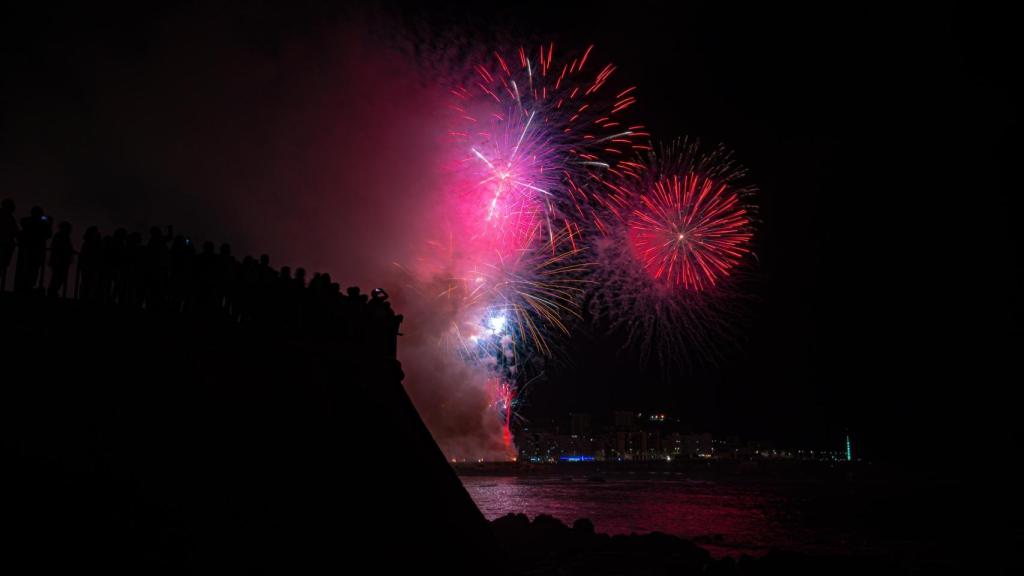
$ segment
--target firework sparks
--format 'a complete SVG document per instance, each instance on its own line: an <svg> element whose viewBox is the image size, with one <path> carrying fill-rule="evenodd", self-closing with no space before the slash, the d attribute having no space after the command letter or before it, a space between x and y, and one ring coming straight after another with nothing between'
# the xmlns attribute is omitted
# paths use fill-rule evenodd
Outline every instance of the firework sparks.
<svg viewBox="0 0 1024 576"><path fill-rule="evenodd" d="M605 204L601 217L593 222L603 238L593 241L595 260L591 312L626 334L627 345L639 348L643 357L656 356L668 367L693 356L714 357L718 343L731 338L731 327L741 317L737 286L752 248L754 208L750 200L757 189L744 183L746 172L733 161L731 154L721 147L704 154L697 142L684 142L667 148L660 154L648 153L641 178L602 179L599 183Z"/></svg>
<svg viewBox="0 0 1024 576"><path fill-rule="evenodd" d="M614 64L599 66L592 56L593 47L559 59L552 43L532 51L522 48L511 54L496 52L479 59L451 91L451 127L448 134L453 153L446 180L449 243L435 246L450 261L431 277L439 280L439 293L454 310L449 330L440 337L443 346L469 366L485 368L502 401L493 403L504 416L504 432L509 439L512 408L519 397L519 384L532 376L523 372L524 358L552 356L551 334L568 334L571 317L578 317L589 265L584 264L582 231L603 199L591 197L581 182L602 178L638 177L639 164L627 158L649 147L644 126L626 120L637 100L636 87L613 89Z"/></svg>
<svg viewBox="0 0 1024 576"><path fill-rule="evenodd" d="M629 239L644 268L656 279L677 287L700 291L714 286L732 270L748 252L752 235L748 213L737 193L730 184L695 172L686 172L663 177L654 183L652 190L640 196L640 206L632 212Z"/></svg>
<svg viewBox="0 0 1024 576"><path fill-rule="evenodd" d="M483 253L474 259L448 246L444 264L431 266L439 275L434 281L441 286L436 295L459 310L453 317L453 330L447 335L454 338L455 348L464 352L487 344L489 336L509 334L523 347L527 346L548 357L552 351L548 336L553 332L568 334L567 317L579 317L580 304L588 281L585 276L590 265L583 260L583 249L575 246L574 238L562 231L554 237L553 243L538 241L542 230L538 223L533 229L526 247L511 254Z"/></svg>
<svg viewBox="0 0 1024 576"><path fill-rule="evenodd" d="M630 119L638 101L636 86L615 87L616 66L597 62L593 47L557 55L552 43L537 48L487 54L467 65L444 70L451 82L443 157L443 184L427 224L446 231L447 241L427 241L421 260L408 272L409 286L429 303L434 322L426 333L446 368L452 362L466 386L486 393L487 409L500 413L503 447L512 450L512 424L526 384L540 377L539 365L552 356L584 306L602 326L625 331L628 345L639 345L642 359L656 353L668 370L692 353L709 356L733 319L739 317L733 296L753 252L752 187L742 184L744 173L723 149L701 154L696 143L683 143L655 155L646 127Z"/></svg>
<svg viewBox="0 0 1024 576"><path fill-rule="evenodd" d="M456 146L464 151L458 164L463 180L458 186L469 194L468 203L477 206L478 220L513 249L524 246L523 237L537 221L544 223L549 243L561 228L580 233L579 219L591 216L591 200L577 183L595 171L610 176L637 175L637 163L625 159L636 151L649 149L645 127L625 120L636 101L635 86L614 92L607 86L615 71L615 65L595 66L590 57L593 45L579 55L557 61L553 43L532 53L521 47L511 58L497 52L474 67L472 75L453 90L453 128L448 132Z"/></svg>

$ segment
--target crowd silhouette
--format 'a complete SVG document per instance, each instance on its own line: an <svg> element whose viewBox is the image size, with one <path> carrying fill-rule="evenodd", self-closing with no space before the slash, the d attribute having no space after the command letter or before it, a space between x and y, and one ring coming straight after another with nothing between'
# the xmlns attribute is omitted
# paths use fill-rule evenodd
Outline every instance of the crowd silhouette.
<svg viewBox="0 0 1024 576"><path fill-rule="evenodd" d="M371 551L404 551L398 567L470 575L497 553L496 542L406 394L396 348L400 322L385 291L342 287L328 274L272 264L270 256L237 256L230 245L195 241L169 227L137 232L67 224L41 210L4 201L0 213L0 352L0 433L4 446L7 493L2 520L14 565L30 565L45 573L96 565L106 574L148 572L175 574L199 572L264 573L319 572L323 566L345 566ZM463 542L469 550L453 562L449 543Z"/></svg>
<svg viewBox="0 0 1024 576"><path fill-rule="evenodd" d="M305 268L271 267L269 256L235 258L228 243L218 246L207 240L199 249L188 237L175 233L173 228L150 227L148 238L120 227L106 236L95 225L87 228L76 251L71 222L61 222L54 233L52 219L37 205L18 222L15 202L5 198L0 209L0 291L5 291L13 271L13 293L25 295L43 295L55 299L75 300L86 305L107 305L155 312L225 318L233 322L330 339L370 342L370 347L391 358L396 355L398 329L403 316L394 314L386 292L379 288L366 295L357 287L350 287L344 292L328 273L315 273L308 280Z"/></svg>

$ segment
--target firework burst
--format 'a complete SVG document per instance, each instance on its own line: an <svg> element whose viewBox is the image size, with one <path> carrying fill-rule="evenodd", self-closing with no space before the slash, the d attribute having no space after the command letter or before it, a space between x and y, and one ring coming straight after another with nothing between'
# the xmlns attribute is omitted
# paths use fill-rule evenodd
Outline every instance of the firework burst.
<svg viewBox="0 0 1024 576"><path fill-rule="evenodd" d="M697 142L684 141L663 150L662 154L649 153L641 178L600 179L600 187L607 206L602 219L595 221L603 237L593 243L596 263L593 271L594 287L589 306L595 314L626 334L628 345L639 348L643 357L657 356L663 365L671 366L692 357L713 358L719 344L734 337L732 328L741 317L742 290L737 289L744 279L747 261L752 258L754 186L744 183L746 173L722 146L704 154Z"/></svg>
<svg viewBox="0 0 1024 576"><path fill-rule="evenodd" d="M656 279L673 287L700 291L712 288L732 270L750 250L749 246L752 236L749 215L737 191L727 182L693 172L685 172L662 177L653 184L653 188L640 196L640 206L634 210L629 224L631 245L645 270Z"/></svg>
<svg viewBox="0 0 1024 576"><path fill-rule="evenodd" d="M635 151L649 149L645 127L625 120L636 101L635 87L613 90L607 85L615 72L615 65L596 66L591 59L592 45L580 54L556 60L553 43L532 53L523 48L508 56L496 52L474 65L472 75L453 89L451 141L456 145L460 181L456 186L469 196L467 204L474 212L475 220L513 249L524 245L524 238L538 221L543 223L550 243L561 229L577 236L581 230L578 220L592 214L592 200L578 183L594 172L613 177L637 174L638 164L628 159Z"/></svg>
<svg viewBox="0 0 1024 576"><path fill-rule="evenodd" d="M447 253L446 264L436 268L434 295L456 311L452 316L452 329L444 339L445 344L469 358L480 356L478 349L482 347L489 349L483 356L494 356L492 336L508 335L516 344L511 350L517 352L527 349L548 357L553 351L548 337L554 332L567 334L569 330L567 318L580 316L580 306L588 281L585 277L590 265L583 260L583 251L568 232L560 232L551 240L539 241L535 238L543 232L538 223L533 228L525 247L510 254L487 252L470 257L450 244L440 254Z"/></svg>

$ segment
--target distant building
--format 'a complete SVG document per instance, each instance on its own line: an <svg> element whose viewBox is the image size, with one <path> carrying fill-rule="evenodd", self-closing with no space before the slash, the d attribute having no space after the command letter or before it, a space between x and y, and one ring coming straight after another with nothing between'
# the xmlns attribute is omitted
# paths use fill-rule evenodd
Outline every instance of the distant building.
<svg viewBox="0 0 1024 576"><path fill-rule="evenodd" d="M614 456L621 460L630 461L638 461L651 459L652 455L649 451L648 436L646 432L635 430L618 430L615 434Z"/></svg>
<svg viewBox="0 0 1024 576"><path fill-rule="evenodd" d="M591 434L591 418L589 414L583 413L572 413L570 416L570 430L571 434L585 436Z"/></svg>
<svg viewBox="0 0 1024 576"><path fill-rule="evenodd" d="M713 457L715 453L715 449L712 435L709 433L701 433L697 434L687 434L682 437L682 454L691 457L699 457L708 458Z"/></svg>
<svg viewBox="0 0 1024 576"><path fill-rule="evenodd" d="M520 460L536 463L566 461L588 461L604 455L604 450L600 439L587 435L563 434L548 432L536 432L522 435L518 440Z"/></svg>
<svg viewBox="0 0 1024 576"><path fill-rule="evenodd" d="M680 456L683 452L683 436L676 432L666 435L663 440L662 451L668 456Z"/></svg>
<svg viewBox="0 0 1024 576"><path fill-rule="evenodd" d="M543 432L535 432L521 435L517 440L517 444L519 448L519 459L523 461L536 462L550 462L558 459L558 448L556 439L554 434Z"/></svg>
<svg viewBox="0 0 1024 576"><path fill-rule="evenodd" d="M662 443L661 432L657 430L645 432L646 442L646 446L644 450L645 458L649 460L654 459L662 459L663 448Z"/></svg>
<svg viewBox="0 0 1024 576"><path fill-rule="evenodd" d="M615 411L613 414L614 425L616 429L631 429L634 425L634 414L629 411Z"/></svg>

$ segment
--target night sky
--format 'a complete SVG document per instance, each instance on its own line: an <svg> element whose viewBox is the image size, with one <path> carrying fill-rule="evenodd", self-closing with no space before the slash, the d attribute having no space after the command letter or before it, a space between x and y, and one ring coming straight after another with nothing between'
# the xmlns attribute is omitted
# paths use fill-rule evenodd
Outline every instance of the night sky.
<svg viewBox="0 0 1024 576"><path fill-rule="evenodd" d="M380 78L419 42L459 38L527 43L550 40L567 47L595 43L628 83L640 86L636 113L662 141L686 135L729 144L761 189L752 298L739 345L724 348L717 358L668 375L656 364L637 369L637 358L597 326L578 330L570 344L570 364L550 368L548 381L531 389L524 415L538 419L575 411L664 410L681 416L691 429L773 439L788 445L837 448L846 429L869 458L929 465L933 458L997 454L1016 445L1015 405L1009 400L1019 380L1019 198L1004 185L1020 154L1018 92L1011 82L1019 72L1019 35L1006 14L980 13L951 5L924 10L746 7L725 3L591 2L583 4L548 1L401 9L389 4L357 11L322 3L230 3L211 9L203 3L167 8L44 10L7 13L0 27L0 196L16 198L21 212L36 202L82 229L89 223L135 227L171 222L197 236L235 242L239 253L268 251L281 263L331 270L343 282L372 283L369 272L392 261L393 241L373 234L374 217L388 217L412 227L408 202L381 203L372 178L388 168L364 163L363 150L415 145L387 143L372 122L345 110L372 108L388 118L403 115L397 94L424 81ZM332 176L347 184L341 198L328 195Z"/></svg>

